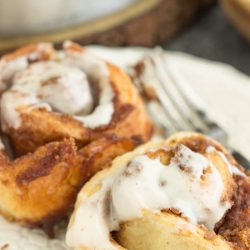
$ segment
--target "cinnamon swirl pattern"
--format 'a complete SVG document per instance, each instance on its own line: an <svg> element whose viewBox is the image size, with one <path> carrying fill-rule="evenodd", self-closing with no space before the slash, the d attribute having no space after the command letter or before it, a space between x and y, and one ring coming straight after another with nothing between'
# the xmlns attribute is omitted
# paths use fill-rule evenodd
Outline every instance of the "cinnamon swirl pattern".
<svg viewBox="0 0 250 250"><path fill-rule="evenodd" d="M0 212L10 219L16 220L29 225L48 227L60 218L66 215L74 205L74 200L79 189L89 177L107 165L114 157L132 149L140 143L149 139L152 131L152 125L146 113L141 99L127 75L117 67L97 57L78 45L71 42L65 42L61 51L55 50L51 44L42 43L25 47L3 57L0 61L1 120L2 138L0 158Z"/></svg>
<svg viewBox="0 0 250 250"><path fill-rule="evenodd" d="M111 250L126 249L135 250L210 249L249 249L249 240L250 236L249 227L250 212L249 205L250 179L243 173L242 168L224 148L216 142L200 134L183 132L174 135L164 142L146 144L131 152L119 157L114 160L110 169L106 169L94 176L83 188L79 194L74 212L71 218L66 237L67 244L74 249L81 250L94 249L99 250ZM235 202L239 197L239 192L241 202ZM239 191L243 187L246 193ZM231 214L237 214L236 218Z"/></svg>

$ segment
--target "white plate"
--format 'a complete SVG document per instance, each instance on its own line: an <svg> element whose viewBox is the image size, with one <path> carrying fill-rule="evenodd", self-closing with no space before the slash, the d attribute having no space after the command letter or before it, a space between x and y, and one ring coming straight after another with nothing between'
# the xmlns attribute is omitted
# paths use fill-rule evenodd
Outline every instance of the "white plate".
<svg viewBox="0 0 250 250"><path fill-rule="evenodd" d="M167 52L167 59L178 68L188 82L202 99L206 104L208 114L214 119L227 131L230 136L230 144L250 159L250 78L242 74L230 66L197 58L186 54L174 52ZM39 230L31 230L6 221L0 217L0 249L7 244L5 250L63 250L67 249L64 243L64 232L60 233L57 239L49 240L44 233ZM129 64L134 64L142 55L145 49L109 49L101 47L91 47L91 49L102 57L115 63L123 67Z"/></svg>

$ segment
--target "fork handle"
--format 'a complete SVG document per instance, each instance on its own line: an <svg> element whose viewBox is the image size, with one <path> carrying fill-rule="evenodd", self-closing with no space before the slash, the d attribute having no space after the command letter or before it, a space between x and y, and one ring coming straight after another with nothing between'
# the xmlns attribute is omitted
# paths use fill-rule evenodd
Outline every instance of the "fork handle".
<svg viewBox="0 0 250 250"><path fill-rule="evenodd" d="M250 170L250 164L249 160L240 153L237 151L233 149L231 149L231 153L241 166L242 165L245 169Z"/></svg>

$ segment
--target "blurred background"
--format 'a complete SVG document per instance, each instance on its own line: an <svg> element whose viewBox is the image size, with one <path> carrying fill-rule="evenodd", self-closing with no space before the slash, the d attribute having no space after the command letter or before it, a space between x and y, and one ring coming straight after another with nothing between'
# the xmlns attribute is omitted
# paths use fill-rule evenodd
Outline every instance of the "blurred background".
<svg viewBox="0 0 250 250"><path fill-rule="evenodd" d="M250 0L222 0L218 1L212 0L124 0L120 1L114 0L94 0L90 1L84 0L49 0L37 1L29 0L7 1L1 0L0 5L0 54L27 43L45 41L51 41L59 45L63 40L70 39L85 44L100 44L108 46L143 46L152 47L161 44L165 49L182 51L205 58L228 63L250 76Z"/></svg>

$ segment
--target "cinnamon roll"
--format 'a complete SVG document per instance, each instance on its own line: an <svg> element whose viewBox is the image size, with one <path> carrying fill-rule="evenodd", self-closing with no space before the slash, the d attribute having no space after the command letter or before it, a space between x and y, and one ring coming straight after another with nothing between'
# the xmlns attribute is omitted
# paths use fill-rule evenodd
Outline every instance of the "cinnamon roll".
<svg viewBox="0 0 250 250"><path fill-rule="evenodd" d="M197 133L182 132L174 135L164 142L146 144L125 155L118 157L113 161L111 168L103 170L93 177L83 188L78 196L74 212L71 218L66 237L67 244L75 250L113 250L124 249L135 250L208 249L249 249L249 227L250 211L249 206L250 184L249 178L244 173L242 168L224 148L212 139ZM240 201L236 201L240 195Z"/></svg>
<svg viewBox="0 0 250 250"><path fill-rule="evenodd" d="M50 44L39 44L35 46L28 46L2 58L0 64L0 86L2 90L7 89L1 96L1 119L3 132L8 135L13 145L16 154L18 155L33 151L38 147L52 141L60 140L66 137L73 137L78 145L82 146L107 134L114 134L128 137L137 136L146 141L151 135L152 127L145 112L141 99L125 73L113 65L92 55L88 50L70 42L65 42L62 51L55 51Z"/></svg>
<svg viewBox="0 0 250 250"><path fill-rule="evenodd" d="M25 47L2 57L0 61L1 125L3 142L0 155L0 212L9 218L26 224L46 227L67 214L73 206L76 195L81 186L95 173L106 166L114 157L132 149L140 143L149 139L152 132L152 124L145 111L142 100L126 74L115 66L99 58L80 46L71 42L65 42L61 51L55 50L51 44L42 43ZM13 158L9 156L10 152Z"/></svg>

